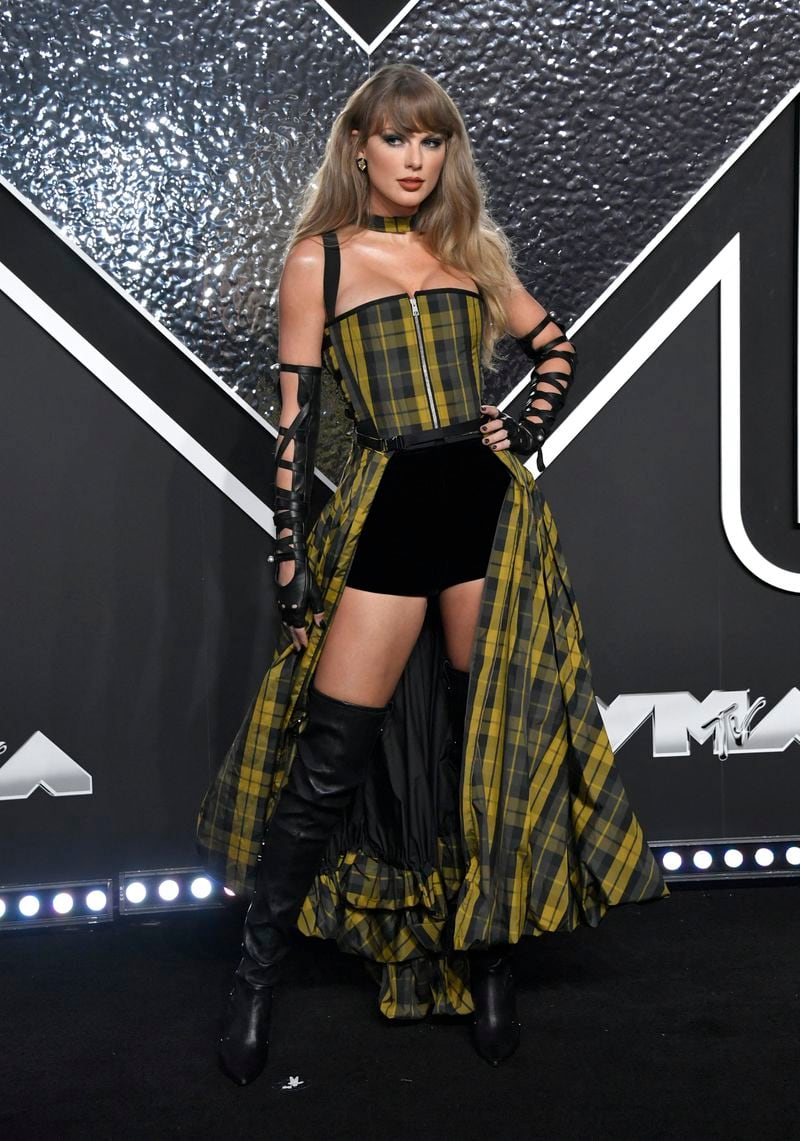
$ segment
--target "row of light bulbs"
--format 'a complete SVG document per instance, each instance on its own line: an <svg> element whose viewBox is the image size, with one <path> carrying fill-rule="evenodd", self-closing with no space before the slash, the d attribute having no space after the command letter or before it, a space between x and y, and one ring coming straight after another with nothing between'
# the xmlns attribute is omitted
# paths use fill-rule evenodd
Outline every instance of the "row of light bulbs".
<svg viewBox="0 0 800 1141"><path fill-rule="evenodd" d="M158 898L165 903L171 903L177 901L181 895L181 886L177 879L168 877L161 880L154 885L149 885L141 879L132 880L126 883L124 889L124 896L128 903L136 906L146 903L153 895L153 887ZM198 901L207 900L215 890L215 885L208 877L200 875L190 880L188 887L191 896Z"/></svg>
<svg viewBox="0 0 800 1141"><path fill-rule="evenodd" d="M234 894L198 869L185 868L154 871L122 873L119 883L119 909L124 915L139 912L171 910L183 910L201 907L217 907L222 903L224 895Z"/></svg>
<svg viewBox="0 0 800 1141"><path fill-rule="evenodd" d="M51 911L59 916L66 917L80 909L95 915L104 912L108 903L107 893L100 889L93 889L82 894L66 890L60 890L48 896L39 892L28 892L16 898L13 902L0 896L0 920L15 913L25 919L31 919L39 916L43 909Z"/></svg>
<svg viewBox="0 0 800 1141"><path fill-rule="evenodd" d="M781 842L773 840L771 845L757 841L720 844L693 843L651 846L668 877L692 876L705 873L724 876L731 873L758 874L755 869L770 869L786 876L795 868L800 875L800 843L794 840ZM97 883L53 885L34 888L0 889L0 928L65 922L73 919L82 922L94 922L113 919L111 880L106 880L103 887ZM219 906L224 896L234 896L233 892L195 869L175 869L162 871L123 873L120 877L119 906L123 913L184 909L198 907Z"/></svg>
<svg viewBox="0 0 800 1141"><path fill-rule="evenodd" d="M684 856L677 850L669 848L660 853L661 864L665 871L674 873L682 870L686 867L689 872L693 868L699 871L707 871L715 865L715 854L707 848L701 846ZM782 851L763 845L756 848L751 857L759 868L771 868L781 855L790 868L800 867L800 846L792 843ZM733 871L741 869L745 863L746 855L739 847L731 846L722 849L722 861L725 867Z"/></svg>
<svg viewBox="0 0 800 1141"><path fill-rule="evenodd" d="M47 884L0 888L0 930L36 926L61 925L68 923L94 923L113 920L115 908L112 880ZM118 904L120 913L172 910L220 906L224 889L197 868L131 873L123 873L119 878Z"/></svg>

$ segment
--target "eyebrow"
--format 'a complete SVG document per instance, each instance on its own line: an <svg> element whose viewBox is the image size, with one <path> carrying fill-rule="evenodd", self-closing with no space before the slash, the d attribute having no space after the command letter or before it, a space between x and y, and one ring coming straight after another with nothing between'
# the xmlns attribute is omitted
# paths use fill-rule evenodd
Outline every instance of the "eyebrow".
<svg viewBox="0 0 800 1141"><path fill-rule="evenodd" d="M408 133L398 128L387 126L381 128L381 133L386 133L386 132L398 134L403 134ZM442 135L444 132L437 130L429 130L425 130L411 133L417 133L425 135Z"/></svg>

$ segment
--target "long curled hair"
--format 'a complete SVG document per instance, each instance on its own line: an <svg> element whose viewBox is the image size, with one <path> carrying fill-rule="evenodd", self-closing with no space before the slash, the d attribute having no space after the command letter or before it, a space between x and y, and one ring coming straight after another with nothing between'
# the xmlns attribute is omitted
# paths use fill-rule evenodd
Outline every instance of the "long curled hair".
<svg viewBox="0 0 800 1141"><path fill-rule="evenodd" d="M356 164L357 149L387 123L405 134L426 130L446 138L446 155L436 187L420 205L414 231L424 233L430 252L445 265L470 275L481 290L488 316L483 324L482 363L487 369L494 366L494 345L507 332L503 295L517 283L513 276L515 254L507 237L487 213L484 187L459 110L437 81L412 64L394 63L383 66L356 89L334 121L322 163L307 184L300 211L292 231L286 253L303 238L349 225L367 227L369 216L369 178Z"/></svg>

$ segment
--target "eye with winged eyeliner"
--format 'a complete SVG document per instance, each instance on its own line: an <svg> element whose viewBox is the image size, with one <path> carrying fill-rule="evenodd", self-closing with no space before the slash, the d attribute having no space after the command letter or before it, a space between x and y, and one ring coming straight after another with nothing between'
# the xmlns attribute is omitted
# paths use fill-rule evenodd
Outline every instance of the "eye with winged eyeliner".
<svg viewBox="0 0 800 1141"><path fill-rule="evenodd" d="M393 145L394 140L402 142L405 137L393 132L381 135L382 139L389 145ZM429 149L436 149L441 146L444 140L440 137L436 136L434 137L428 137L423 140L423 144L428 143L433 145Z"/></svg>

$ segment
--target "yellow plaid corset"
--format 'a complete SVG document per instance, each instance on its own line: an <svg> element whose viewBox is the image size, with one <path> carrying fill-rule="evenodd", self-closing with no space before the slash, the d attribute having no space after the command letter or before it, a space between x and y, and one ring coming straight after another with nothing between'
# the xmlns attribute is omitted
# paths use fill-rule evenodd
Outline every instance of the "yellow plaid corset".
<svg viewBox="0 0 800 1141"><path fill-rule="evenodd" d="M404 293L392 295L365 302L326 322L321 359L339 384L356 422L370 421L376 435L383 437L452 425L480 418L481 388L480 355L484 304L480 294L462 287L418 289L414 296Z"/></svg>

